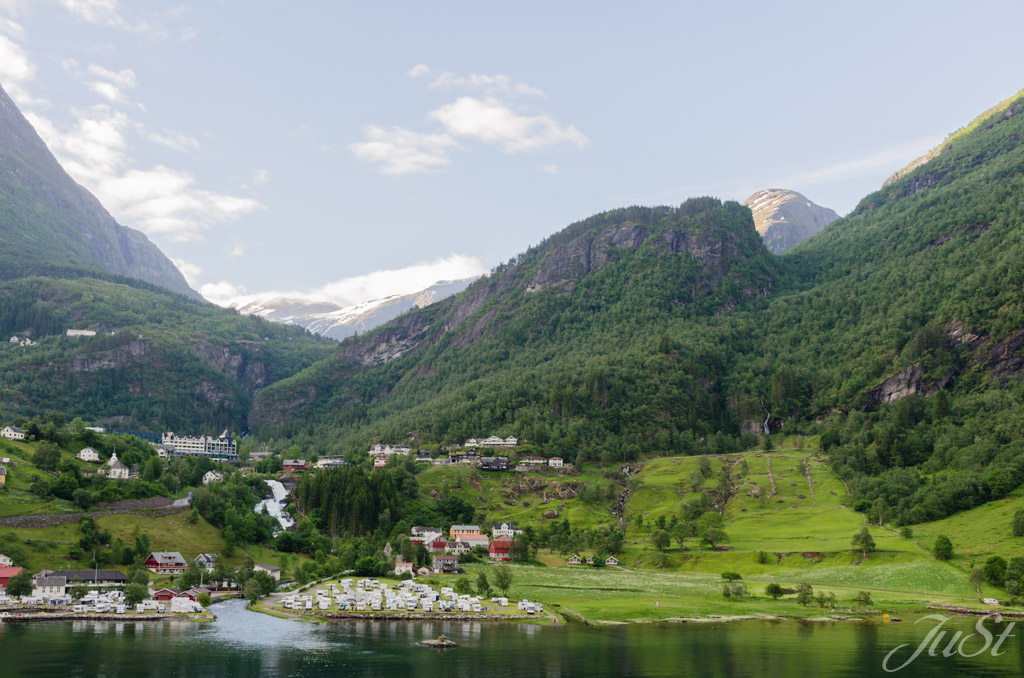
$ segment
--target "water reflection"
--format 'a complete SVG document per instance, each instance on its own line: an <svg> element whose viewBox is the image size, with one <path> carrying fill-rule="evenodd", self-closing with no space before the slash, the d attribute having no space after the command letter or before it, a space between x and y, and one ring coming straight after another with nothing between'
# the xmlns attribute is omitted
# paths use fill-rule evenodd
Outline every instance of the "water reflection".
<svg viewBox="0 0 1024 678"><path fill-rule="evenodd" d="M315 625L248 612L242 600L216 604L218 623L202 625L189 623L63 622L0 626L0 675L38 677L51 675L116 678L132 676L398 676L553 676L781 676L884 676L880 663L886 652L902 643L919 643L927 631L911 624L760 622L620 626L596 628L435 621L408 623L357 621ZM1004 657L923 657L897 674L902 678L943 674L943 678L1024 675L1024 644L1020 632L1009 639ZM458 649L444 652L415 647L416 641L443 633L460 644ZM956 629L969 631L975 620L956 620Z"/></svg>

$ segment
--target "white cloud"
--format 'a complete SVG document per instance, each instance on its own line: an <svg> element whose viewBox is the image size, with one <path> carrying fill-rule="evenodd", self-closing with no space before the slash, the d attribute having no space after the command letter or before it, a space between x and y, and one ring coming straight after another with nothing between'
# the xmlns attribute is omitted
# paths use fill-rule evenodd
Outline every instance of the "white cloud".
<svg viewBox="0 0 1024 678"><path fill-rule="evenodd" d="M0 0L0 9L14 15L18 14L29 5L30 0Z"/></svg>
<svg viewBox="0 0 1024 678"><path fill-rule="evenodd" d="M150 235L159 234L181 241L198 239L204 230L263 208L257 200L232 196L198 188L191 173L159 165L147 170L133 167L128 151L127 131L137 128L126 115L105 105L97 105L85 110L75 110L76 122L70 129L59 129L48 119L30 112L26 116L70 175L94 194L119 221L136 227Z"/></svg>
<svg viewBox="0 0 1024 678"><path fill-rule="evenodd" d="M562 126L547 115L527 116L517 114L497 98L478 99L471 97L463 97L430 113L429 117L442 123L451 135L475 138L489 144L501 144L505 152L512 153L542 148L560 143L570 143L582 148L589 144L588 138L572 125Z"/></svg>
<svg viewBox="0 0 1024 678"><path fill-rule="evenodd" d="M35 67L22 47L5 35L0 34L0 82L12 98L22 107L46 103L41 100L33 98L23 86L34 78L36 71ZM7 22L20 29L20 26L11 22Z"/></svg>
<svg viewBox="0 0 1024 678"><path fill-rule="evenodd" d="M117 71L113 71L91 63L86 71L91 75L105 80L124 88L128 88L135 87L137 83L136 76L133 70L128 68Z"/></svg>
<svg viewBox="0 0 1024 678"><path fill-rule="evenodd" d="M236 300L244 296L246 289L242 286L237 286L225 281L203 284L199 289L200 294L209 301L215 304L226 307L231 305Z"/></svg>
<svg viewBox="0 0 1024 678"><path fill-rule="evenodd" d="M90 23L127 30L140 31L150 31L150 26L144 22L132 24L125 20L119 13L119 0L59 0L60 5L73 14Z"/></svg>
<svg viewBox="0 0 1024 678"><path fill-rule="evenodd" d="M267 169L263 168L258 171L255 175L253 179L253 183L257 185L263 185L269 183L269 173Z"/></svg>
<svg viewBox="0 0 1024 678"><path fill-rule="evenodd" d="M548 174L556 174L559 172L559 168L557 164L548 164L550 165L539 166L538 171Z"/></svg>
<svg viewBox="0 0 1024 678"><path fill-rule="evenodd" d="M245 253L245 248L243 244L239 242L236 242L228 248L227 253L229 257L236 258L243 256Z"/></svg>
<svg viewBox="0 0 1024 678"><path fill-rule="evenodd" d="M424 64L418 64L411 68L407 73L408 76L414 78L429 74L430 70L428 66Z"/></svg>
<svg viewBox="0 0 1024 678"><path fill-rule="evenodd" d="M192 26L187 26L179 31L179 39L183 42L189 42L197 38L199 34L199 30Z"/></svg>
<svg viewBox="0 0 1024 678"><path fill-rule="evenodd" d="M198 140L193 137L174 132L169 132L165 130L163 134L152 132L147 134L147 138L151 141L159 145L181 152L196 150L200 149L200 144Z"/></svg>
<svg viewBox="0 0 1024 678"><path fill-rule="evenodd" d="M24 35L24 30L21 25L9 19L0 16L0 32L1 32L15 39L21 39Z"/></svg>
<svg viewBox="0 0 1024 678"><path fill-rule="evenodd" d="M171 261L178 269L181 272L189 286L194 287L198 284L201 268L196 265L179 258L172 258Z"/></svg>
<svg viewBox="0 0 1024 678"><path fill-rule="evenodd" d="M543 91L524 82L514 82L510 77L500 74L493 75L479 74L471 74L467 76L459 76L446 72L441 74L430 84L430 88L441 89L461 88L466 89L481 89L491 94L540 96L545 95Z"/></svg>
<svg viewBox="0 0 1024 678"><path fill-rule="evenodd" d="M253 294L245 294L245 289L226 282L203 285L199 292L211 302L224 306L240 305L254 301L283 297L308 301L326 301L345 307L394 295L414 293L441 281L477 277L486 273L486 269L480 260L474 257L454 253L446 257L414 264L400 269L382 270L342 279L311 290L303 291L270 291Z"/></svg>
<svg viewBox="0 0 1024 678"><path fill-rule="evenodd" d="M357 158L377 165L380 173L395 176L434 170L450 164L449 151L459 146L451 136L444 134L423 134L399 127L387 129L373 125L368 125L363 128L366 141L352 143L347 147Z"/></svg>

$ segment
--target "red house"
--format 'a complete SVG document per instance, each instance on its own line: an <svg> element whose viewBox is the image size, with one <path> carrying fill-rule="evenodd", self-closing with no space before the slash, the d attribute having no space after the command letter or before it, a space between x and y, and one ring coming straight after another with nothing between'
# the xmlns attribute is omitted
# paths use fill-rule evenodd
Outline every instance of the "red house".
<svg viewBox="0 0 1024 678"><path fill-rule="evenodd" d="M151 571L158 574L178 574L184 571L187 567L187 563L179 552L151 552L144 563L145 567Z"/></svg>
<svg viewBox="0 0 1024 678"><path fill-rule="evenodd" d="M6 589L8 582L10 578L17 575L22 572L23 567L0 567L0 588Z"/></svg>
<svg viewBox="0 0 1024 678"><path fill-rule="evenodd" d="M305 471L308 467L308 461L304 460L286 459L283 462L283 472L300 472Z"/></svg>
<svg viewBox="0 0 1024 678"><path fill-rule="evenodd" d="M506 561L510 560L511 556L512 541L505 537L501 537L490 542L489 551L491 560Z"/></svg>
<svg viewBox="0 0 1024 678"><path fill-rule="evenodd" d="M183 595L181 591L175 588L163 588L156 591L153 596L155 600L165 602L179 596Z"/></svg>
<svg viewBox="0 0 1024 678"><path fill-rule="evenodd" d="M448 542L443 536L438 535L433 541L426 545L428 552L433 553L444 553Z"/></svg>

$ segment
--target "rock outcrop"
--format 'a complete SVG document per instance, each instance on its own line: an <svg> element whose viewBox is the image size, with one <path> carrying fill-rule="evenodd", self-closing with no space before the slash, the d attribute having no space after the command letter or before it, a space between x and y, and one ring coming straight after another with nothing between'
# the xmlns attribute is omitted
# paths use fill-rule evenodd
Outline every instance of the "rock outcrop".
<svg viewBox="0 0 1024 678"><path fill-rule="evenodd" d="M746 199L743 204L751 209L757 231L761 234L767 248L775 254L782 254L822 230L829 224L840 217L835 211L815 204L801 194L794 191L782 189L766 189L757 192Z"/></svg>

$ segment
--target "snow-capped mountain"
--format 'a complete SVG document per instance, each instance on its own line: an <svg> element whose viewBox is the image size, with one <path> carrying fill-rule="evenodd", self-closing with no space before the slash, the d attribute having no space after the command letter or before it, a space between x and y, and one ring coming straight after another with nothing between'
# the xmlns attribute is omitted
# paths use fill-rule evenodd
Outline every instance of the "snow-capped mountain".
<svg viewBox="0 0 1024 678"><path fill-rule="evenodd" d="M414 308L424 307L464 290L476 277L452 281L442 281L418 291L402 295L394 295L345 307L329 302L289 298L280 296L250 299L232 304L231 307L246 315L255 315L270 321L301 326L316 334L340 340L358 333L364 333Z"/></svg>

